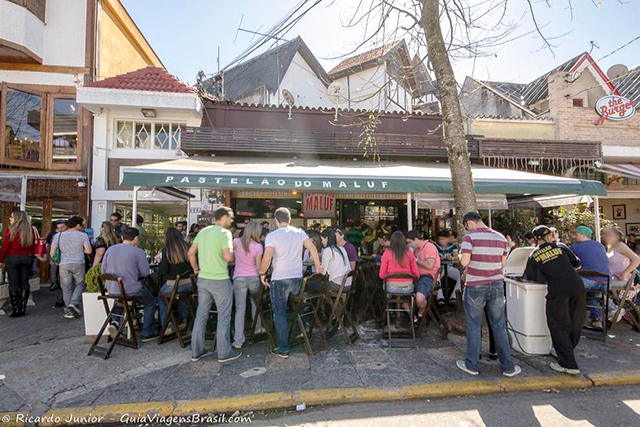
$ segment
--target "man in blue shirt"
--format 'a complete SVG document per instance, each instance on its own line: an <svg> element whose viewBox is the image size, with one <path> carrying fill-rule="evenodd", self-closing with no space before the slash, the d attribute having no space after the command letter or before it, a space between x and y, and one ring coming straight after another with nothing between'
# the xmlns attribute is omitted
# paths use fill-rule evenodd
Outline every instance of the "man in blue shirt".
<svg viewBox="0 0 640 427"><path fill-rule="evenodd" d="M575 242L570 248L581 261L581 269L577 272L586 271L594 271L610 277L609 262L605 247L599 242L592 240L593 230L587 226L581 225L574 230L573 237ZM598 293L587 292L587 302L590 314L590 326L594 328L602 328L602 323L600 317L600 310L598 307L598 303L593 297ZM606 279L599 277L585 276L581 274L581 278L587 291L601 291L606 290Z"/></svg>

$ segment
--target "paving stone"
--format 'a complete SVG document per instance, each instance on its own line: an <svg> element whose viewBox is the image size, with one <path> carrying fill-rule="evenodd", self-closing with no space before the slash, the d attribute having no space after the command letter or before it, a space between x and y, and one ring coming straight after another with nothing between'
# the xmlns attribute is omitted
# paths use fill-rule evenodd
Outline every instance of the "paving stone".
<svg viewBox="0 0 640 427"><path fill-rule="evenodd" d="M304 353L295 353L291 352L289 358L285 359L270 353L267 357L267 372L285 371L310 369L308 354Z"/></svg>
<svg viewBox="0 0 640 427"><path fill-rule="evenodd" d="M152 401L164 401L187 400L202 399L207 398L216 377L187 378L174 376L162 383L155 393L150 399Z"/></svg>
<svg viewBox="0 0 640 427"><path fill-rule="evenodd" d="M261 367L266 367L267 355L252 356L243 354L240 358L231 362L223 364L218 364L220 368L217 374L221 376L234 377L232 378L238 377L240 373L244 372L252 368ZM234 382L234 379L230 380Z"/></svg>
<svg viewBox="0 0 640 427"><path fill-rule="evenodd" d="M20 408L24 406L26 402L16 393L7 386L0 383L0 411L5 412L17 411Z"/></svg>
<svg viewBox="0 0 640 427"><path fill-rule="evenodd" d="M395 348L391 349L387 349L386 352L390 359L394 364L401 365L411 365L419 363L425 363L429 358L423 349L419 348L413 349L408 348L406 349L398 349Z"/></svg>
<svg viewBox="0 0 640 427"><path fill-rule="evenodd" d="M224 397L228 397L250 395L262 393L262 383L264 375L247 378L243 378L239 376L234 377L224 376L221 375L214 378L214 379L207 396L208 399Z"/></svg>
<svg viewBox="0 0 640 427"><path fill-rule="evenodd" d="M394 386L410 384L415 384L420 382L418 375L415 371L396 366L397 365L386 365L381 368L379 368L374 364L370 365L358 365L355 368L363 382L365 387L375 387Z"/></svg>
<svg viewBox="0 0 640 427"><path fill-rule="evenodd" d="M313 388L317 389L338 388L344 388L363 387L364 383L354 366L340 366L338 367L317 369L312 369Z"/></svg>
<svg viewBox="0 0 640 427"><path fill-rule="evenodd" d="M332 347L331 349L317 353L313 357L309 358L310 369L329 368L351 366L352 362L349 353L346 349L338 349Z"/></svg>
<svg viewBox="0 0 640 427"><path fill-rule="evenodd" d="M262 393L301 390L306 390L313 389L313 380L311 371L307 369L303 370L297 369L292 370L268 372L265 374L258 377L262 383Z"/></svg>
<svg viewBox="0 0 640 427"><path fill-rule="evenodd" d="M215 376L219 373L221 366L214 357L206 357L197 362L188 362L177 366L174 375L177 377L206 377Z"/></svg>
<svg viewBox="0 0 640 427"><path fill-rule="evenodd" d="M361 365L365 365L373 363L380 363L384 364L391 363L391 360L386 352L382 349L373 349L369 350L358 350L350 351L349 353L352 360L353 364L357 366Z"/></svg>

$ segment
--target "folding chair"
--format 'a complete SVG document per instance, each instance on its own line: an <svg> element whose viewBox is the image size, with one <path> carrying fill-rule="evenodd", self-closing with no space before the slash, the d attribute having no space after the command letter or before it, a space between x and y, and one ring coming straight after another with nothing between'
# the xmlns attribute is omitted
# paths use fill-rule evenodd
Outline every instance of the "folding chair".
<svg viewBox="0 0 640 427"><path fill-rule="evenodd" d="M414 322L415 288L414 277L410 275L402 273L398 273L387 276L384 281L384 308L386 324L383 328L383 337L385 333L385 326L389 346L394 347L415 347L416 332ZM386 284L394 279L411 279L412 291L409 293L389 292ZM403 330L399 327L399 315L404 312L409 315L410 328ZM397 313L395 327L396 331L392 334L391 313ZM406 302L409 306L408 314L403 306Z"/></svg>
<svg viewBox="0 0 640 427"><path fill-rule="evenodd" d="M306 289L308 281L319 280L323 282L322 290L325 288L324 283L328 278L324 275L316 274L303 279L299 295L290 295L289 300L289 304L293 312L293 317L289 327L289 333L290 341L296 323L300 330L306 349L307 355L313 355L329 347L326 336L316 310L316 306L319 306L324 300L324 293L313 294L307 293ZM312 348L310 339L314 326L318 328L321 338L321 343L316 348ZM309 323L309 329L307 330L302 319L310 316L312 317ZM298 340L293 340L292 345L298 344Z"/></svg>
<svg viewBox="0 0 640 427"><path fill-rule="evenodd" d="M160 297L164 299L167 309L158 340L158 346L177 337L181 348L184 348L191 343L191 337L189 333L189 325L192 328L195 317L192 295L193 287L191 292L187 294L179 292L180 284L191 283L191 280L187 278L181 279L180 275L177 275L171 293L161 293ZM182 302L186 303L188 311L187 328L184 332L180 330L174 310L176 304L178 305ZM171 324L173 332L167 334L166 331Z"/></svg>
<svg viewBox="0 0 640 427"><path fill-rule="evenodd" d="M139 297L127 297L122 278L107 274L103 274L98 281L99 289L101 295L97 298L103 301L106 315L106 318L92 345L89 350L88 355L96 354L105 360L109 358L116 344L126 346L134 349L138 349L138 343L133 315L139 301ZM115 337L111 339L110 345L107 348L98 346L104 332L107 328L115 319L119 319L119 326ZM104 283L108 280L117 282L120 293L119 295L107 294ZM129 338L122 335L126 326L128 326ZM114 313L116 308L122 308L122 314ZM108 300L113 300L113 308L109 308Z"/></svg>
<svg viewBox="0 0 640 427"><path fill-rule="evenodd" d="M590 338L606 341L608 330L608 320L610 285L610 277L611 276L594 271L586 270L580 270L579 275L592 278L600 278L605 280L606 286L605 290L587 290L587 293L598 294L596 298L600 300L598 305L592 306L587 302L587 308L595 308L600 310L600 317L603 326L602 333L592 328L583 328L584 335ZM587 295L587 301L591 298Z"/></svg>
<svg viewBox="0 0 640 427"><path fill-rule="evenodd" d="M352 295L352 291L355 287L354 279L358 273L354 270L343 277L339 291L335 293L329 291L325 292L325 297L331 305L331 309L326 326L326 334L328 337L333 326L334 321L337 322L339 328L341 329L348 344L353 344L359 337L357 329L352 319L347 307ZM350 277L352 280L352 285L346 288L346 283ZM352 328L353 332L349 333L349 328Z"/></svg>
<svg viewBox="0 0 640 427"><path fill-rule="evenodd" d="M631 289L634 284L637 273L635 270L626 282L620 281L616 281L611 284L610 297L617 306L616 310L610 321L609 331L612 331L617 323L622 319L621 313L625 306L634 306L635 304L627 299L627 298L631 291ZM640 325L634 315L637 311L633 307L629 307L630 314L627 318L629 322L636 328L640 328Z"/></svg>
<svg viewBox="0 0 640 427"><path fill-rule="evenodd" d="M250 294L250 297L256 306L256 312L252 319L248 336L248 341L252 343L258 342L266 337L273 348L277 346L273 331L274 331L274 326L271 303L268 290L261 283L259 292L256 294ZM258 318L266 332L265 334L257 334Z"/></svg>

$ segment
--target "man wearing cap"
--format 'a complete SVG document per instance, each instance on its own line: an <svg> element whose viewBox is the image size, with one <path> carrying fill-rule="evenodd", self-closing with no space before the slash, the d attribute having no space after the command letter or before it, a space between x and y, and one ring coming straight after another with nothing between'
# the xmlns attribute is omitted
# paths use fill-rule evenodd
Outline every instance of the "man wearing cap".
<svg viewBox="0 0 640 427"><path fill-rule="evenodd" d="M575 242L570 248L581 261L581 267L580 271L594 271L606 276L610 276L609 260L604 246L599 242L592 240L593 230L585 225L579 225L575 230L573 234L573 238ZM590 326L599 329L603 327L600 317L600 310L598 307L598 303L594 298L594 294L587 291L602 291L606 289L606 278L581 275L581 278L587 292L589 310L590 314Z"/></svg>
<svg viewBox="0 0 640 427"><path fill-rule="evenodd" d="M528 280L540 283L547 283L548 289L546 307L547 323L551 334L552 342L558 358L558 363L552 362L549 366L555 371L572 375L579 375L580 371L574 355L574 350L580 339L583 321L586 315L586 293L581 278L574 269L580 268L580 260L566 245L554 241L555 237L551 229L543 224L533 229L533 234L537 240L538 246L531 254L527 263L524 278Z"/></svg>

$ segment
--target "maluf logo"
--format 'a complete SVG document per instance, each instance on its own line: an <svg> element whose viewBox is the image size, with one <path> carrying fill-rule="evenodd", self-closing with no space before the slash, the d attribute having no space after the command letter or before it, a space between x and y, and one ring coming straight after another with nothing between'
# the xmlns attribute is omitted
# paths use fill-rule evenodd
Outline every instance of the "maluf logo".
<svg viewBox="0 0 640 427"><path fill-rule="evenodd" d="M633 116L635 112L635 106L634 102L624 97L617 95L609 95L599 99L597 102L595 107L596 111L601 117L597 124L602 124L605 119L618 121L621 120L626 120Z"/></svg>

